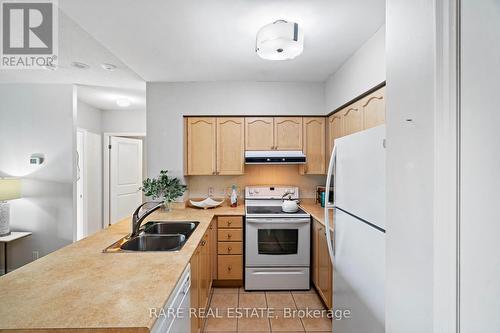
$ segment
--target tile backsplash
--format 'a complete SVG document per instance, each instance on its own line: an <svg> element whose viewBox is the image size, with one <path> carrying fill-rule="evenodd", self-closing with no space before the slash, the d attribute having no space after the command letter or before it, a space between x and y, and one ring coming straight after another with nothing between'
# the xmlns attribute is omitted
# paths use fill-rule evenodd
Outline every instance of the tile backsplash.
<svg viewBox="0 0 500 333"><path fill-rule="evenodd" d="M238 187L238 195L243 197L245 185L292 185L300 187L300 196L303 198L316 198L316 186L325 184L326 176L320 175L299 175L299 165L245 165L245 175L231 176L190 176L185 178L188 186L188 196L192 198L200 198L208 196L210 188L214 197L226 197L230 195L231 185L234 184Z"/></svg>

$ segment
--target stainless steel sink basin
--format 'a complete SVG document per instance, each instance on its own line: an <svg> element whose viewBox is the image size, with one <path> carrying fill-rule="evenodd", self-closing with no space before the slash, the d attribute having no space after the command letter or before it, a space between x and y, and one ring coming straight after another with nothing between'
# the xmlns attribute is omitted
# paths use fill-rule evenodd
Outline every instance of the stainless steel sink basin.
<svg viewBox="0 0 500 333"><path fill-rule="evenodd" d="M160 234L164 235L171 234L182 234L188 238L196 228L200 222L190 221L178 221L174 222L160 221L148 221L144 226L144 234Z"/></svg>
<svg viewBox="0 0 500 333"><path fill-rule="evenodd" d="M103 252L130 252L153 251L177 251L181 249L199 224L197 221L149 221L142 227L139 235L132 237L130 235L119 240L104 250Z"/></svg>
<svg viewBox="0 0 500 333"><path fill-rule="evenodd" d="M174 235L156 235L140 234L139 236L132 238L121 244L120 249L127 251L174 251L179 250L184 244L186 240L185 236L180 234Z"/></svg>

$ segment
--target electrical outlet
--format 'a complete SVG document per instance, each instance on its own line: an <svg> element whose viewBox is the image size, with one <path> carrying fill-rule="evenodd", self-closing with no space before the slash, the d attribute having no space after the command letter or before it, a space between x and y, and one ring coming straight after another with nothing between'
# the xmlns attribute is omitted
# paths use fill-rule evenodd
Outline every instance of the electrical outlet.
<svg viewBox="0 0 500 333"><path fill-rule="evenodd" d="M39 259L39 251L33 251L32 254L32 260L34 261L38 259Z"/></svg>
<svg viewBox="0 0 500 333"><path fill-rule="evenodd" d="M209 197L213 197L214 195L214 189L213 187L209 187L208 190L208 195Z"/></svg>

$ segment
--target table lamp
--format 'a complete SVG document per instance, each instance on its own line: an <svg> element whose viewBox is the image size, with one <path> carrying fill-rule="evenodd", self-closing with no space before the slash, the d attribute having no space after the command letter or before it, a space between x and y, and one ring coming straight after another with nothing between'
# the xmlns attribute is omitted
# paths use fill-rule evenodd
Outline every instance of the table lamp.
<svg viewBox="0 0 500 333"><path fill-rule="evenodd" d="M10 210L9 203L6 201L21 198L21 179L4 178L0 178L0 236L5 236L10 234L9 222L10 214Z"/></svg>

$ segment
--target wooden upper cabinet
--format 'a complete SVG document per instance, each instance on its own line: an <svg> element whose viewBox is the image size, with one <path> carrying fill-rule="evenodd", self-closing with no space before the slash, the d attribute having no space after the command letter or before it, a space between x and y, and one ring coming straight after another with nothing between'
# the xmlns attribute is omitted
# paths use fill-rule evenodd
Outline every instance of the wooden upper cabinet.
<svg viewBox="0 0 500 333"><path fill-rule="evenodd" d="M303 150L306 156L307 163L301 168L302 173L307 174L325 174L326 166L326 150L325 146L326 142L325 138L325 124L326 122L324 117L305 117L303 120L303 131L304 141Z"/></svg>
<svg viewBox="0 0 500 333"><path fill-rule="evenodd" d="M274 146L274 119L271 117L249 117L245 119L245 146L246 150L272 150Z"/></svg>
<svg viewBox="0 0 500 333"><path fill-rule="evenodd" d="M229 118L225 117L223 118L217 118L217 174L222 175L239 175L244 173L244 155L245 145L244 126L245 128L244 118L239 117Z"/></svg>
<svg viewBox="0 0 500 333"><path fill-rule="evenodd" d="M187 119L186 129L187 133L186 143L187 149L186 155L187 171L187 175L213 175L216 171L216 117L193 117Z"/></svg>
<svg viewBox="0 0 500 333"><path fill-rule="evenodd" d="M363 110L364 124L364 129L371 128L385 123L385 86L368 95L361 100L361 106Z"/></svg>
<svg viewBox="0 0 500 333"><path fill-rule="evenodd" d="M363 113L362 108L360 102L357 102L347 107L341 111L343 116L343 135L347 135L355 133L363 130Z"/></svg>
<svg viewBox="0 0 500 333"><path fill-rule="evenodd" d="M327 135L328 139L327 140L327 156L326 163L329 163L330 158L333 148L335 139L339 138L343 136L343 114L340 112L336 112L338 113L333 114L328 118Z"/></svg>
<svg viewBox="0 0 500 333"><path fill-rule="evenodd" d="M279 150L302 150L302 142L303 138L302 133L302 117L274 117L274 138L275 136L274 145L274 149Z"/></svg>

